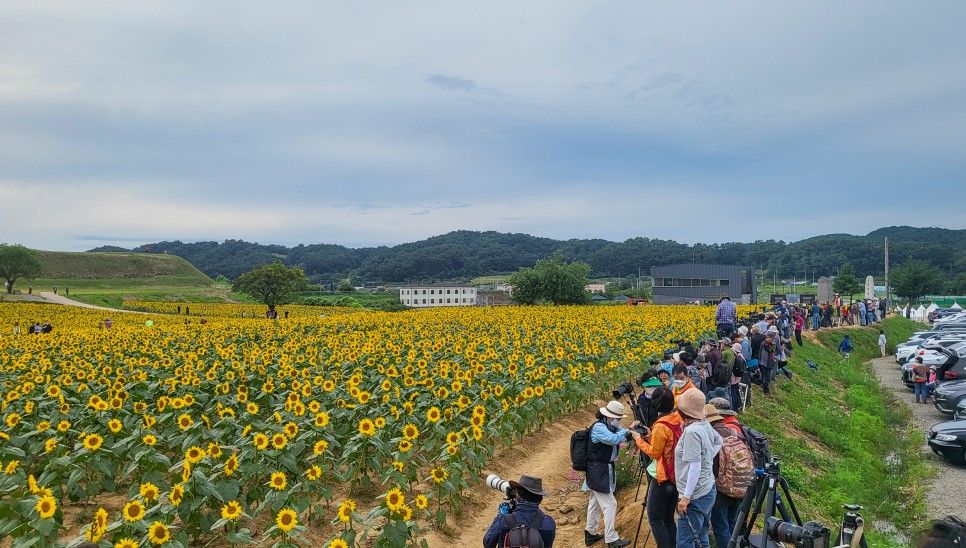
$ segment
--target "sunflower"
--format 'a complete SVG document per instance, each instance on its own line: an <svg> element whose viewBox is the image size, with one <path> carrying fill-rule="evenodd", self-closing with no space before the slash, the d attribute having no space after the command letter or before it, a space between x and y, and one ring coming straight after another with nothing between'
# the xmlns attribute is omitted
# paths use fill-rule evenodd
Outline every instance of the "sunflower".
<svg viewBox="0 0 966 548"><path fill-rule="evenodd" d="M451 445L447 447L446 451L450 456L454 456L457 454L458 450L457 446L453 445Z"/></svg>
<svg viewBox="0 0 966 548"><path fill-rule="evenodd" d="M427 412L427 418L430 422L434 423L438 422L441 416L441 413L438 407L432 406Z"/></svg>
<svg viewBox="0 0 966 548"><path fill-rule="evenodd" d="M45 441L45 450L46 452L50 452L54 450L57 446L57 441L55 438L51 438Z"/></svg>
<svg viewBox="0 0 966 548"><path fill-rule="evenodd" d="M354 501L350 499L346 499L343 503L341 503L337 513L339 520L343 522L349 522L351 519L351 513L355 511L356 505Z"/></svg>
<svg viewBox="0 0 966 548"><path fill-rule="evenodd" d="M370 419L367 418L360 421L358 428L359 433L366 436L372 436L375 432L375 427L373 423Z"/></svg>
<svg viewBox="0 0 966 548"><path fill-rule="evenodd" d="M276 523L279 529L286 533L290 531L298 524L297 515L294 510L286 508L279 511L276 517Z"/></svg>
<svg viewBox="0 0 966 548"><path fill-rule="evenodd" d="M290 439L294 439L298 433L299 429L297 425L293 422L290 422L285 425L284 430L286 436Z"/></svg>
<svg viewBox="0 0 966 548"><path fill-rule="evenodd" d="M129 502L124 506L123 511L124 519L128 522L134 522L139 521L144 517L145 510L140 501L135 500Z"/></svg>
<svg viewBox="0 0 966 548"><path fill-rule="evenodd" d="M115 543L113 548L138 548L138 543L131 538L124 538L119 541Z"/></svg>
<svg viewBox="0 0 966 548"><path fill-rule="evenodd" d="M393 469L398 472L402 472L404 468L404 463L399 461L393 461L392 464Z"/></svg>
<svg viewBox="0 0 966 548"><path fill-rule="evenodd" d="M306 477L311 481L315 481L320 478L322 473L321 469L318 465L314 465L308 469L305 473Z"/></svg>
<svg viewBox="0 0 966 548"><path fill-rule="evenodd" d="M259 409L258 405L253 402L249 402L246 406L246 410L249 414L253 414L253 415L258 413Z"/></svg>
<svg viewBox="0 0 966 548"><path fill-rule="evenodd" d="M412 447L412 442L404 439L399 442L398 447L399 451L404 452L404 453L410 451Z"/></svg>
<svg viewBox="0 0 966 548"><path fill-rule="evenodd" d="M288 439L284 434L273 434L271 442L273 447L278 450L283 449L287 445Z"/></svg>
<svg viewBox="0 0 966 548"><path fill-rule="evenodd" d="M64 432L71 428L71 424L70 422L65 420L61 420L60 422L59 420L57 427L59 431Z"/></svg>
<svg viewBox="0 0 966 548"><path fill-rule="evenodd" d="M460 434L457 432L450 432L447 435L446 441L450 446L459 444L460 440Z"/></svg>
<svg viewBox="0 0 966 548"><path fill-rule="evenodd" d="M112 433L118 433L122 428L122 422L116 419L111 419L108 424L108 426Z"/></svg>
<svg viewBox="0 0 966 548"><path fill-rule="evenodd" d="M226 476L230 476L234 474L237 470L239 465L237 455L233 453L226 462L224 467L224 471Z"/></svg>
<svg viewBox="0 0 966 548"><path fill-rule="evenodd" d="M398 513L404 521L410 521L412 518L412 511L410 507L403 505L398 512Z"/></svg>
<svg viewBox="0 0 966 548"><path fill-rule="evenodd" d="M48 495L40 498L36 504L35 508L42 519L52 518L57 509L56 499L52 496Z"/></svg>
<svg viewBox="0 0 966 548"><path fill-rule="evenodd" d="M193 422L192 418L187 414L183 414L179 416L177 421L179 429L183 431L186 430L192 426Z"/></svg>
<svg viewBox="0 0 966 548"><path fill-rule="evenodd" d="M315 455L322 455L325 451L327 449L328 443L326 440L319 440L314 444L313 451Z"/></svg>
<svg viewBox="0 0 966 548"><path fill-rule="evenodd" d="M447 471L439 467L432 469L431 476L435 483L441 483L447 479L448 475Z"/></svg>
<svg viewBox="0 0 966 548"><path fill-rule="evenodd" d="M10 413L6 418L6 423L9 428L14 428L19 423L21 419L21 415L17 413Z"/></svg>
<svg viewBox="0 0 966 548"><path fill-rule="evenodd" d="M150 434L146 434L142 439L143 443L148 446L153 446L157 443L157 439L154 435Z"/></svg>
<svg viewBox="0 0 966 548"><path fill-rule="evenodd" d="M287 478L284 472L274 472L271 476L269 486L274 489L279 491L284 490L287 486Z"/></svg>
<svg viewBox="0 0 966 548"><path fill-rule="evenodd" d="M385 499L386 505L389 510L395 512L399 510L405 503L404 496L399 488L392 488L387 493Z"/></svg>
<svg viewBox="0 0 966 548"><path fill-rule="evenodd" d="M108 515L107 511L100 506L95 514L95 520L93 525L99 528L102 533L106 530L107 524Z"/></svg>
<svg viewBox="0 0 966 548"><path fill-rule="evenodd" d="M382 417L377 417L374 422L376 427L380 429L384 427L386 423L386 419Z"/></svg>
<svg viewBox="0 0 966 548"><path fill-rule="evenodd" d="M195 464L201 461L206 455L205 451L199 447L195 446L191 446L185 453L185 458L187 462L191 464Z"/></svg>
<svg viewBox="0 0 966 548"><path fill-rule="evenodd" d="M100 435L96 434L91 434L84 438L83 443L84 447L91 451L96 451L101 447L103 443L103 439Z"/></svg>
<svg viewBox="0 0 966 548"><path fill-rule="evenodd" d="M327 546L326 548L348 548L348 544L342 539L338 538L332 540Z"/></svg>
<svg viewBox="0 0 966 548"><path fill-rule="evenodd" d="M207 453L213 458L217 459L222 455L222 451L219 445L215 442L209 442Z"/></svg>
<svg viewBox="0 0 966 548"><path fill-rule="evenodd" d="M184 493L184 487L180 484L175 484L172 488L168 496L170 501L173 506L179 506L183 499Z"/></svg>
<svg viewBox="0 0 966 548"><path fill-rule="evenodd" d="M412 440L416 439L419 435L419 430L417 426L409 422L403 429L403 434L404 438L408 440Z"/></svg>
<svg viewBox="0 0 966 548"><path fill-rule="evenodd" d="M223 519L234 520L238 518L241 514L242 510L240 505L236 499L227 503L222 507L221 512L221 516Z"/></svg>
<svg viewBox="0 0 966 548"><path fill-rule="evenodd" d="M148 501L152 501L158 498L159 494L158 488L153 484L149 482L140 485L139 493L144 499Z"/></svg>
<svg viewBox="0 0 966 548"><path fill-rule="evenodd" d="M423 494L418 494L415 498L414 503L417 508L421 510L425 509L428 505L428 501L427 497Z"/></svg>
<svg viewBox="0 0 966 548"><path fill-rule="evenodd" d="M157 545L162 545L170 540L170 533L167 527L159 521L155 521L148 529L148 538L151 543Z"/></svg>
<svg viewBox="0 0 966 548"><path fill-rule="evenodd" d="M45 420L37 424L36 429L38 431L45 431L49 429L51 425L49 421Z"/></svg>
<svg viewBox="0 0 966 548"><path fill-rule="evenodd" d="M268 438L265 434L259 433L255 433L253 440L254 447L258 450L263 450L267 448L269 442Z"/></svg>

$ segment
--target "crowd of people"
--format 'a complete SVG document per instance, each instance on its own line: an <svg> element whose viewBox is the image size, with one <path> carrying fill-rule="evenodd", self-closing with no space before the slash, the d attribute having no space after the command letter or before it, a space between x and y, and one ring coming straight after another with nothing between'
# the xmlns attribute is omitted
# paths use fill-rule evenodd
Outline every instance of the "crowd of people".
<svg viewBox="0 0 966 548"><path fill-rule="evenodd" d="M22 328L19 321L15 321L12 330L12 334L16 336L23 334L45 334L53 332L53 327L50 321L38 322L34 322L28 327Z"/></svg>

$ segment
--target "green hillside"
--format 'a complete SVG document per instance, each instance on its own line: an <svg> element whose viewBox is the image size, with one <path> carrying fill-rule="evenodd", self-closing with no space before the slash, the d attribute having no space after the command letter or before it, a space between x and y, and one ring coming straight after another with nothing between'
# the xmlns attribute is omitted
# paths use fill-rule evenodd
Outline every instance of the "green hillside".
<svg viewBox="0 0 966 548"><path fill-rule="evenodd" d="M174 255L133 253L54 252L37 250L37 254L43 266L41 278L18 281L16 287L25 294L30 286L35 293L52 291L55 286L63 296L69 287L69 297L76 300L103 306L120 307L123 300L158 300L200 302L230 302L235 300L228 286L216 282L182 258Z"/></svg>

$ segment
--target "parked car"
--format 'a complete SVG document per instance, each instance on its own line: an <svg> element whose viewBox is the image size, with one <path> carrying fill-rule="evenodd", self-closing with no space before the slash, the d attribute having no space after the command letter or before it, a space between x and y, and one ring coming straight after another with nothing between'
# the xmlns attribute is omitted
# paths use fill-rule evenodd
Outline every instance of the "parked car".
<svg viewBox="0 0 966 548"><path fill-rule="evenodd" d="M902 364L919 351L928 347L928 345L936 345L948 347L960 342L966 341L966 332L940 332L918 341L919 342L901 344L896 346L896 359L897 363Z"/></svg>
<svg viewBox="0 0 966 548"><path fill-rule="evenodd" d="M954 416L954 420L966 420L966 398L959 403L956 409Z"/></svg>
<svg viewBox="0 0 966 548"><path fill-rule="evenodd" d="M932 322L938 319L949 315L958 313L962 311L961 309L943 308L937 308L927 314L927 321Z"/></svg>
<svg viewBox="0 0 966 548"><path fill-rule="evenodd" d="M930 430L928 438L928 443L930 447L935 453L943 456L951 461L966 465L966 420L952 420L936 424Z"/></svg>
<svg viewBox="0 0 966 548"><path fill-rule="evenodd" d="M933 322L933 326L943 325L947 323L959 323L966 322L966 313L961 312L953 314L944 315L937 319Z"/></svg>
<svg viewBox="0 0 966 548"><path fill-rule="evenodd" d="M945 415L954 415L958 405L962 403L966 402L966 380L960 380L956 381L949 381L939 384L935 389L933 402L936 410Z"/></svg>
<svg viewBox="0 0 966 548"><path fill-rule="evenodd" d="M966 379L966 342L961 342L949 347L924 350L923 356L925 365L936 365L938 369L937 374L937 383ZM908 387L913 388L912 359L902 365L901 370L902 381Z"/></svg>
<svg viewBox="0 0 966 548"><path fill-rule="evenodd" d="M938 323L934 325L933 330L938 331L962 331L966 330L966 322L960 322Z"/></svg>

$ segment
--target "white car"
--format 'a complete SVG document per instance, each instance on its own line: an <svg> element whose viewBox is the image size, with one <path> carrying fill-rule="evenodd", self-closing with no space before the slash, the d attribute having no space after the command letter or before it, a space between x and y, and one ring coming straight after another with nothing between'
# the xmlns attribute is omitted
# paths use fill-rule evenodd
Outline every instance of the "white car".
<svg viewBox="0 0 966 548"><path fill-rule="evenodd" d="M933 325L940 325L946 323L955 323L962 322L966 321L966 313L956 313L954 314L948 315L938 319L933 322Z"/></svg>
<svg viewBox="0 0 966 548"><path fill-rule="evenodd" d="M933 365L940 366L944 364L949 358L949 353L944 353L943 350L947 349L955 354L966 353L966 341L956 341L947 345L934 345L930 343L913 354L910 358L921 357L925 365L929 366Z"/></svg>
<svg viewBox="0 0 966 548"><path fill-rule="evenodd" d="M948 333L930 336L924 339L901 344L896 346L896 359L897 363L902 364L919 351L926 347L934 345L948 347L966 341L966 333Z"/></svg>

